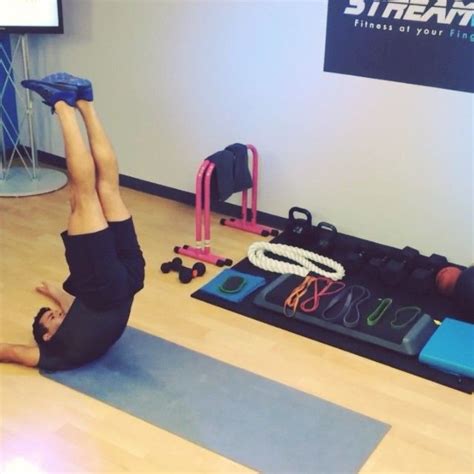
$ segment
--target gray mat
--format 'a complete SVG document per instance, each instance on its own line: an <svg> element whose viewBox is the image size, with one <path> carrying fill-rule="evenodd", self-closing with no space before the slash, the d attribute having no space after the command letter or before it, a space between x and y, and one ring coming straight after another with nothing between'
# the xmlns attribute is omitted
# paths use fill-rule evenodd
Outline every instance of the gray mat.
<svg viewBox="0 0 474 474"><path fill-rule="evenodd" d="M95 398L241 464L261 472L276 473L348 473L357 472L389 429L388 425L289 387L219 361L128 326L122 337L103 358L79 369L42 374L47 377ZM307 376L317 377L316 373Z"/></svg>

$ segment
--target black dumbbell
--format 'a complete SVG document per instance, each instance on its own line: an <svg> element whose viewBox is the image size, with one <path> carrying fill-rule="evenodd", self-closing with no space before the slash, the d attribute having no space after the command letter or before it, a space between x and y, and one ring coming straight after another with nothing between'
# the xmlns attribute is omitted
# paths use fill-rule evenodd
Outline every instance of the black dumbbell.
<svg viewBox="0 0 474 474"><path fill-rule="evenodd" d="M348 275L354 274L360 271L360 270L367 262L370 257L370 244L367 242L360 242L353 247L348 250L344 262L344 266Z"/></svg>
<svg viewBox="0 0 474 474"><path fill-rule="evenodd" d="M367 264L363 268L364 273L371 278L379 280L380 276L381 270L387 262L391 257L390 251L386 249L378 248L374 246L374 247L367 258Z"/></svg>
<svg viewBox="0 0 474 474"><path fill-rule="evenodd" d="M179 280L183 283L188 283L194 278L198 276L202 276L205 272L206 268L204 264L200 262L196 262L191 269L183 266L179 271Z"/></svg>
<svg viewBox="0 0 474 474"><path fill-rule="evenodd" d="M170 262L164 262L161 266L161 271L164 273L169 273L170 271L174 271L178 272L180 282L184 283L188 283L194 278L198 276L202 276L205 272L206 268L204 264L200 262L195 263L192 268L190 268L183 266L181 258L176 257Z"/></svg>
<svg viewBox="0 0 474 474"><path fill-rule="evenodd" d="M397 251L380 269L380 277L383 282L384 283L389 286L396 286L401 283L401 281L407 278L408 274L412 271L416 264L416 262L420 255L419 250L406 246L401 251Z"/></svg>
<svg viewBox="0 0 474 474"><path fill-rule="evenodd" d="M432 254L428 259L412 271L407 280L407 284L408 288L417 293L426 294L432 291L435 286L435 276L441 268L448 265L448 261L446 257L436 254Z"/></svg>
<svg viewBox="0 0 474 474"><path fill-rule="evenodd" d="M181 258L177 257L176 257L170 262L164 262L161 266L161 272L165 274L171 272L169 271L174 271L179 272L179 271L182 266L182 262Z"/></svg>

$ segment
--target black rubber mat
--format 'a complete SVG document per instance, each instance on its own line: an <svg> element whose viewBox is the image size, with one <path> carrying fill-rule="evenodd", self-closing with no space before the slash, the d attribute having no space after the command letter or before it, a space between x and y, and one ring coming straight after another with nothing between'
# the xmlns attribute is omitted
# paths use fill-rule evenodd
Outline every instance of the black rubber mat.
<svg viewBox="0 0 474 474"><path fill-rule="evenodd" d="M467 393L474 392L474 379L462 377L437 370L419 362L417 357L403 354L318 327L259 307L253 303L257 292L250 295L241 302L233 303L198 290L191 296L198 299L234 312L294 333L347 351L407 372ZM395 287L385 285L366 265L360 271L343 279L346 285L355 284L365 286L372 294L380 298L391 298L401 306L418 306L434 319L442 321L446 316L461 320L468 320L466 316L460 313L452 301L437 294L433 288L426 294L420 294L411 290L404 281ZM360 243L369 244L373 253L391 255L396 254L400 250L372 242L365 241L339 233L334 250L328 256L344 265L350 249ZM246 257L232 268L238 271L264 277L269 283L281 275L258 269ZM271 242L287 244L287 236L283 233ZM426 257L420 256L417 261L421 264ZM311 247L305 246L308 250L315 251Z"/></svg>

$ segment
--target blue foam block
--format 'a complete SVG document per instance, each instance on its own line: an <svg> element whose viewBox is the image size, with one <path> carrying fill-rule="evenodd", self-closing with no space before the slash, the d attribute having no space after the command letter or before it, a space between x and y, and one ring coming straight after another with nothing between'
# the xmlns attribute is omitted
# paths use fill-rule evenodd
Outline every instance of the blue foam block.
<svg viewBox="0 0 474 474"><path fill-rule="evenodd" d="M466 376L474 378L474 325L469 323L460 321L450 318L445 318L440 326L435 332L419 354L419 360L424 363L450 373Z"/></svg>

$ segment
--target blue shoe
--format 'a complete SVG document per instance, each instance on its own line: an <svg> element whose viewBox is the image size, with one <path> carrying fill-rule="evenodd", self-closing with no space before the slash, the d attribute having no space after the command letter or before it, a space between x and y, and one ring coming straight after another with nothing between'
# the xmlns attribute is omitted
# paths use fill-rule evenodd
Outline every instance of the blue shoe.
<svg viewBox="0 0 474 474"><path fill-rule="evenodd" d="M64 72L59 72L48 75L41 80L52 84L67 85L76 86L78 91L77 95L77 99L80 100L93 101L93 96L92 83L86 79L80 78Z"/></svg>
<svg viewBox="0 0 474 474"><path fill-rule="evenodd" d="M23 80L21 83L23 87L31 90L39 94L43 100L44 103L52 108L52 112L54 112L54 106L59 101L63 101L74 108L77 98L77 87L49 83L39 80Z"/></svg>

